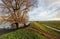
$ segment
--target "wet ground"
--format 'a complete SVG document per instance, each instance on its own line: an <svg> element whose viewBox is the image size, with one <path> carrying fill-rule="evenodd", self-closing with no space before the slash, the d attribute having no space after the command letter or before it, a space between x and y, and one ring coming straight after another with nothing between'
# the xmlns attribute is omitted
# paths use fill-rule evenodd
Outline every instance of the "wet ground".
<svg viewBox="0 0 60 39"><path fill-rule="evenodd" d="M16 30L18 29L11 29L1 28L0 29L0 35L4 34L15 31ZM29 24L24 26L23 26L19 28L19 29L29 27L31 25Z"/></svg>
<svg viewBox="0 0 60 39"><path fill-rule="evenodd" d="M0 27L0 35L4 34L15 31L17 29L1 29Z"/></svg>

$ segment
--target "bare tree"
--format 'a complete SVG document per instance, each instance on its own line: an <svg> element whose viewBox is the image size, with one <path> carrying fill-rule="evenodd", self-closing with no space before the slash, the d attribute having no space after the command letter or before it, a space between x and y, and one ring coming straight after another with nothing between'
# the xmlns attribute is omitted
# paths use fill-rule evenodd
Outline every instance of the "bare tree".
<svg viewBox="0 0 60 39"><path fill-rule="evenodd" d="M35 0L35 3L34 0L2 0L3 4L2 2L2 11L3 17L2 15L3 21L4 22L10 22L12 24L16 24L17 30L20 26L20 24L26 24L27 23L29 18L28 13L29 12L31 7L34 7L37 1Z"/></svg>

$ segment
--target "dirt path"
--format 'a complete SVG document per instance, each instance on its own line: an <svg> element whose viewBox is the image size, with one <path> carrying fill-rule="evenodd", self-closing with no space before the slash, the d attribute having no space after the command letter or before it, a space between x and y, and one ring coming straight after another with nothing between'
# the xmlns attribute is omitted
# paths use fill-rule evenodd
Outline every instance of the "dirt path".
<svg viewBox="0 0 60 39"><path fill-rule="evenodd" d="M31 27L27 28L33 30L42 35L46 37L48 38L46 39L52 39L50 38L55 39L60 39L60 37L57 36L49 33L43 31L43 30L33 27Z"/></svg>

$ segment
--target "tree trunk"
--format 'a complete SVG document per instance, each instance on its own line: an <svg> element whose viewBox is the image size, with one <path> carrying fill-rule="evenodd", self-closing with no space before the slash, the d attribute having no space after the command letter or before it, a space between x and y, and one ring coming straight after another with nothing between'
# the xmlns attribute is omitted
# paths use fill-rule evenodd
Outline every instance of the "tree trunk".
<svg viewBox="0 0 60 39"><path fill-rule="evenodd" d="M19 29L21 26L21 24L20 24L16 22L16 23L11 24L11 28L14 29Z"/></svg>
<svg viewBox="0 0 60 39"><path fill-rule="evenodd" d="M26 24L23 25L26 27Z"/></svg>
<svg viewBox="0 0 60 39"><path fill-rule="evenodd" d="M16 24L16 29L20 29L19 28L18 25L19 27L18 23L14 23Z"/></svg>

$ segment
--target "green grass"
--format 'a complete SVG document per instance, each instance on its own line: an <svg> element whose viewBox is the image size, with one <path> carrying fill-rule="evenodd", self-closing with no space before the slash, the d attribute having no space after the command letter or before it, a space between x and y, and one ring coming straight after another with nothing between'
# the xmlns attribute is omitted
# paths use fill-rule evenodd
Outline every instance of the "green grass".
<svg viewBox="0 0 60 39"><path fill-rule="evenodd" d="M24 28L22 29L20 29L6 34L0 35L0 39L48 39L46 37L36 32L36 31ZM41 25L40 23L36 22L32 22L31 25L33 27L35 27L44 31L48 33L53 34L57 36L60 36L60 33L53 30Z"/></svg>
<svg viewBox="0 0 60 39"><path fill-rule="evenodd" d="M41 35L35 31L27 29L20 29L15 31L14 31L7 34L1 35L0 34L0 39L45 39L47 38Z"/></svg>
<svg viewBox="0 0 60 39"><path fill-rule="evenodd" d="M32 21L31 26L36 26L34 27L39 28L44 31L48 33L53 34L57 36L60 36L60 33L48 28L44 26L37 22L33 22Z"/></svg>
<svg viewBox="0 0 60 39"><path fill-rule="evenodd" d="M41 23L40 21L39 23L48 25L49 26L59 29L60 29L60 23L55 23L57 22L53 23L55 22L43 22Z"/></svg>
<svg viewBox="0 0 60 39"><path fill-rule="evenodd" d="M60 29L60 24L50 23L46 23L46 25L59 29Z"/></svg>

